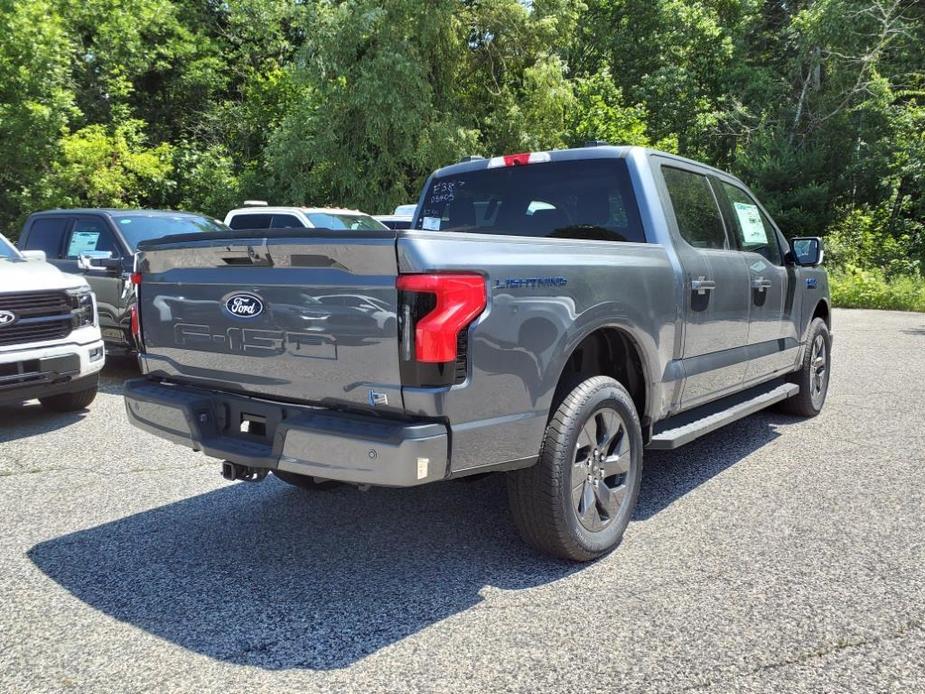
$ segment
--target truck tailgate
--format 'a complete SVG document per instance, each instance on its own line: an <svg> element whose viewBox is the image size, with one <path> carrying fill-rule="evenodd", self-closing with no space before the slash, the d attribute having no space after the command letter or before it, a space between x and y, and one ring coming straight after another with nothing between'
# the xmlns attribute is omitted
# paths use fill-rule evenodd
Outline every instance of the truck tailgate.
<svg viewBox="0 0 925 694"><path fill-rule="evenodd" d="M273 232L230 232L170 238L142 246L140 257L139 316L144 345L143 368L151 375L269 398L327 405L343 405L402 411L398 346L395 235L391 232L327 232L321 229Z"/></svg>

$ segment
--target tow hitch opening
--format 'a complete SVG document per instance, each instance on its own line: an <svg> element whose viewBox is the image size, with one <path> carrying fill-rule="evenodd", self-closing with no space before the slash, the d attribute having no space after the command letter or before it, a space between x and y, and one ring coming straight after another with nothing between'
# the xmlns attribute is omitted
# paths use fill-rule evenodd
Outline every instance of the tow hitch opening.
<svg viewBox="0 0 925 694"><path fill-rule="evenodd" d="M249 482L261 482L267 475L269 470L262 468L254 468L237 464L229 461L222 461L222 477L229 481L234 481L239 480Z"/></svg>

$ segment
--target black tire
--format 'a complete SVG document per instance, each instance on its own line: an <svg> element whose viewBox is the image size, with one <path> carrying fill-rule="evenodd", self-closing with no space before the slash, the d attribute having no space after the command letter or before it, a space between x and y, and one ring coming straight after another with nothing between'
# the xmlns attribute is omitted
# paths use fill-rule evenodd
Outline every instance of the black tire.
<svg viewBox="0 0 925 694"><path fill-rule="evenodd" d="M807 332L807 339L802 362L800 369L792 374L789 380L800 387L799 394L781 402L778 407L779 411L799 417L815 417L820 413L826 399L831 367L831 337L826 323L820 318L816 318L811 323ZM823 350L820 358L817 349L820 345ZM819 372L820 364L823 370Z"/></svg>
<svg viewBox="0 0 925 694"><path fill-rule="evenodd" d="M620 383L610 377L596 376L578 384L564 399L547 426L537 463L532 467L507 473L508 496L514 523L524 541L542 552L571 561L591 561L611 551L619 545L631 517L638 498L643 466L643 445L640 421L631 396ZM603 426L612 419L613 413L620 417L612 439ZM592 522L596 513L599 523ZM584 450L589 448L586 461ZM616 474L604 475L618 469ZM608 510L615 500L617 505Z"/></svg>
<svg viewBox="0 0 925 694"><path fill-rule="evenodd" d="M301 475L289 472L273 470L273 473L277 478L286 483L304 490L312 491L333 489L343 484L340 482L329 480L322 480L309 476Z"/></svg>
<svg viewBox="0 0 925 694"><path fill-rule="evenodd" d="M58 412L73 412L86 409L94 400L97 394L97 384L86 389L70 393L66 393L39 398L40 403L47 409Z"/></svg>

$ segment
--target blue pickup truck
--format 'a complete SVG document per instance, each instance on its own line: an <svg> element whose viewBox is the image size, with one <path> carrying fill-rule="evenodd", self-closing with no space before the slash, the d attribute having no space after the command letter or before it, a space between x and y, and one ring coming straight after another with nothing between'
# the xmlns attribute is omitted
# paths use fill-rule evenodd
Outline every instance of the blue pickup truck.
<svg viewBox="0 0 925 694"><path fill-rule="evenodd" d="M598 146L467 160L432 173L420 195L411 229L334 233L323 230L239 230L176 236L141 244L137 265L140 359L145 377L126 384L126 407L133 424L222 461L227 479L261 480L269 473L310 490L330 481L402 487L490 472L505 472L514 522L525 541L547 553L579 562L597 557L618 545L638 500L644 448L671 449L772 404L804 417L817 415L826 399L831 349L830 301L819 238L786 239L743 182L724 172L677 156L636 147Z"/></svg>

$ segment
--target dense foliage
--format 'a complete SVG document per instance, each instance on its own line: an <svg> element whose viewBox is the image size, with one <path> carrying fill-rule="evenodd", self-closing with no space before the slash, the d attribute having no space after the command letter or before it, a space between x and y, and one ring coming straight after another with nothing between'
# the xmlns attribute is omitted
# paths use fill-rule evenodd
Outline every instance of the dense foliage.
<svg viewBox="0 0 925 694"><path fill-rule="evenodd" d="M0 0L0 229L13 237L26 213L39 208L80 205L183 207L219 216L244 198L265 198L279 204L338 204L380 213L413 199L428 171L470 153L490 154L576 145L591 139L656 146L716 164L739 174L755 189L788 234L829 234L832 258L844 268L879 268L885 277L921 275L925 255L925 3L908 0L398 0Z"/></svg>

